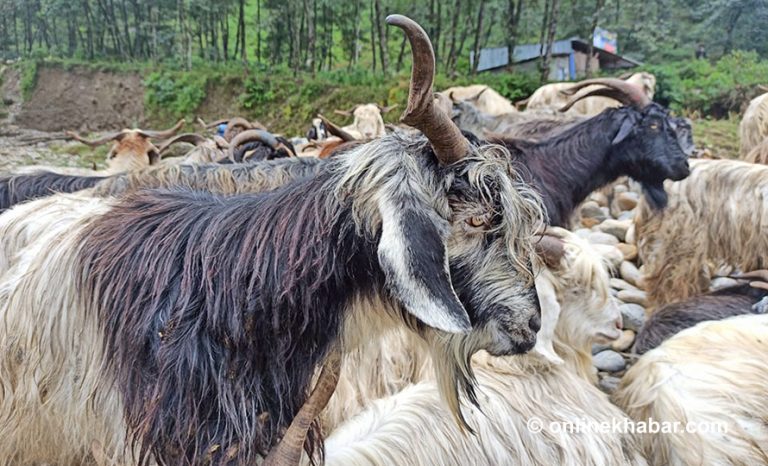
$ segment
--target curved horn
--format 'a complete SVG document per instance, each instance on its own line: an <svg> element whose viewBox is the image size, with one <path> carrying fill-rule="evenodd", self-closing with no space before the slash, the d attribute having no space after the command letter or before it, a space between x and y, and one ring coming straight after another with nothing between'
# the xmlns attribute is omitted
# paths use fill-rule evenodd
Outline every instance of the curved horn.
<svg viewBox="0 0 768 466"><path fill-rule="evenodd" d="M232 140L232 130L236 127L240 127L246 130L254 129L253 125L247 120L243 118L239 117L235 117L228 120L226 128L224 132L224 138L228 140Z"/></svg>
<svg viewBox="0 0 768 466"><path fill-rule="evenodd" d="M84 144L90 147L97 147L102 145L108 142L118 139L124 135L125 130L121 130L123 131L110 133L98 139L92 140L88 140L84 138L78 134L74 132L66 131L68 132L64 133L72 139Z"/></svg>
<svg viewBox="0 0 768 466"><path fill-rule="evenodd" d="M318 116L326 127L327 131L332 135L338 137L346 142L357 140L352 135L345 131L322 115L323 114L318 114Z"/></svg>
<svg viewBox="0 0 768 466"><path fill-rule="evenodd" d="M291 423L281 441L269 453L262 464L264 466L284 466L300 464L304 442L311 425L327 404L330 398L334 392L340 376L341 360L339 349L334 349L327 357L324 363L319 377L312 392Z"/></svg>
<svg viewBox="0 0 768 466"><path fill-rule="evenodd" d="M233 157L236 150L241 146L249 142L258 141L268 145L273 149L277 149L279 144L276 138L270 133L264 130L250 129L240 133L229 142L229 156Z"/></svg>
<svg viewBox="0 0 768 466"><path fill-rule="evenodd" d="M758 279L765 282L768 282L768 270L763 269L759 270L756 270L739 274L730 275L730 278L741 279Z"/></svg>
<svg viewBox="0 0 768 466"><path fill-rule="evenodd" d="M438 159L444 164L450 164L462 159L470 152L470 146L459 129L452 121L449 115L443 112L434 104L433 89L433 83L435 71L435 58L433 48L427 35L421 26L411 19L401 15L391 15L386 18L387 24L403 29L411 45L413 60L408 103L407 107L401 118L402 122L420 130L428 139Z"/></svg>
<svg viewBox="0 0 768 466"><path fill-rule="evenodd" d="M399 104L395 103L395 104L388 106L382 106L378 104L376 104L377 107L382 114L387 113L392 110L399 106Z"/></svg>
<svg viewBox="0 0 768 466"><path fill-rule="evenodd" d="M194 133L183 133L185 134L178 135L166 141L158 148L158 152L161 154L174 144L182 142L192 144L196 146L203 144L207 140L204 137Z"/></svg>
<svg viewBox="0 0 768 466"><path fill-rule="evenodd" d="M354 111L357 109L358 105L356 105L350 110L334 110L334 113L339 115L346 116L348 117L353 115Z"/></svg>
<svg viewBox="0 0 768 466"><path fill-rule="evenodd" d="M546 233L541 235L541 239L535 243L535 250L542 259L548 268L558 268L565 253L564 243L561 239Z"/></svg>
<svg viewBox="0 0 768 466"><path fill-rule="evenodd" d="M222 137L214 134L213 139L219 149L226 149L230 147L230 146L229 142Z"/></svg>
<svg viewBox="0 0 768 466"><path fill-rule="evenodd" d="M147 138L165 139L174 136L183 126L186 122L185 119L181 119L171 128L162 131L158 131L137 129L137 133Z"/></svg>
<svg viewBox="0 0 768 466"><path fill-rule="evenodd" d="M204 125L205 129L211 129L217 127L222 124L226 124L231 120L228 118L224 119L220 119L210 123L207 123Z"/></svg>
<svg viewBox="0 0 768 466"><path fill-rule="evenodd" d="M566 111L578 101L591 96L599 96L608 97L616 100L627 106L634 106L641 109L648 105L652 102L639 86L633 84L616 78L595 78L581 81L570 88L559 92L564 94L573 96L569 102L559 111L563 112ZM579 94L578 91L593 85L605 86L605 87Z"/></svg>

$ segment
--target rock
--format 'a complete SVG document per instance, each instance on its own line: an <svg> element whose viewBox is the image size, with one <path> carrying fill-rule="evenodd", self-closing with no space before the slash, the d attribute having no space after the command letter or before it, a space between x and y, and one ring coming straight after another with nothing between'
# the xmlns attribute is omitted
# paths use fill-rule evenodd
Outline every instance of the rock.
<svg viewBox="0 0 768 466"><path fill-rule="evenodd" d="M610 281L610 286L615 289L620 290L633 289L637 289L637 288L627 282L626 281L619 278L611 278Z"/></svg>
<svg viewBox="0 0 768 466"><path fill-rule="evenodd" d="M589 228L577 228L573 233L577 236L583 239L587 240L589 236L592 232Z"/></svg>
<svg viewBox="0 0 768 466"><path fill-rule="evenodd" d="M636 266L632 263L627 261L623 261L620 266L619 272L622 278L629 283L638 288L638 281L642 276L640 272Z"/></svg>
<svg viewBox="0 0 768 466"><path fill-rule="evenodd" d="M599 206L603 207L608 206L609 201L607 196L603 193L598 191L596 191L589 195L589 200L596 202Z"/></svg>
<svg viewBox="0 0 768 466"><path fill-rule="evenodd" d="M597 227L601 232L609 234L615 237L620 241L624 241L628 230L632 224L630 221L624 220L623 221L611 219L608 219L603 222Z"/></svg>
<svg viewBox="0 0 768 466"><path fill-rule="evenodd" d="M617 372L625 369L626 363L623 357L613 350L606 350L601 352L600 352L593 356L593 366L602 371L611 372Z"/></svg>
<svg viewBox="0 0 768 466"><path fill-rule="evenodd" d="M616 246L620 241L614 236L610 234L599 231L597 232L593 232L589 235L588 239L589 243Z"/></svg>
<svg viewBox="0 0 768 466"><path fill-rule="evenodd" d="M622 316L623 322L623 326L625 330L631 330L637 333L642 327L646 320L646 311L642 306L635 304L624 304L618 307Z"/></svg>
<svg viewBox="0 0 768 466"><path fill-rule="evenodd" d="M709 291L716 291L725 288L738 285L740 281L727 277L717 277L712 280L710 284Z"/></svg>
<svg viewBox="0 0 768 466"><path fill-rule="evenodd" d="M618 196L622 193L629 191L629 189L627 185L623 184L616 184L613 189L614 197Z"/></svg>
<svg viewBox="0 0 768 466"><path fill-rule="evenodd" d="M640 198L638 194L630 191L619 194L616 198L616 203L622 211L628 211L634 209L638 205Z"/></svg>
<svg viewBox="0 0 768 466"><path fill-rule="evenodd" d="M596 343L592 345L592 354L594 355L606 350L610 349L610 345L608 344L602 344Z"/></svg>
<svg viewBox="0 0 768 466"><path fill-rule="evenodd" d="M585 217L587 218L581 218L581 225L587 228L591 228L599 224L602 220L601 220L597 218Z"/></svg>
<svg viewBox="0 0 768 466"><path fill-rule="evenodd" d="M623 243L619 243L616 247L623 253L625 261L633 261L636 259L638 254L637 247L633 245Z"/></svg>
<svg viewBox="0 0 768 466"><path fill-rule="evenodd" d="M633 223L628 230L625 236L625 241L627 244L636 245L636 229L634 223Z"/></svg>
<svg viewBox="0 0 768 466"><path fill-rule="evenodd" d="M623 261L623 255L619 249L612 245L594 244L593 249L601 255L610 265L614 270L618 270L618 269Z"/></svg>
<svg viewBox="0 0 768 466"><path fill-rule="evenodd" d="M616 216L617 220L634 222L634 219L635 215L634 211L625 211L620 213L620 215Z"/></svg>
<svg viewBox="0 0 768 466"><path fill-rule="evenodd" d="M603 211L598 203L594 201L587 201L581 206L580 213L582 218L598 218L605 215Z"/></svg>
<svg viewBox="0 0 768 466"><path fill-rule="evenodd" d="M618 291L620 291L613 288L611 288L609 292L610 294L613 298L618 298Z"/></svg>
<svg viewBox="0 0 768 466"><path fill-rule="evenodd" d="M647 297L647 292L640 290L620 290L617 296L622 302L628 303L637 304L646 308L648 304Z"/></svg>
<svg viewBox="0 0 768 466"><path fill-rule="evenodd" d="M599 388L604 392L608 394L613 394L618 388L621 379L617 377L607 375L600 378L599 383Z"/></svg>
<svg viewBox="0 0 768 466"><path fill-rule="evenodd" d="M611 343L611 349L618 352L623 352L627 350L631 347L634 342L636 334L633 330L624 330L619 338Z"/></svg>

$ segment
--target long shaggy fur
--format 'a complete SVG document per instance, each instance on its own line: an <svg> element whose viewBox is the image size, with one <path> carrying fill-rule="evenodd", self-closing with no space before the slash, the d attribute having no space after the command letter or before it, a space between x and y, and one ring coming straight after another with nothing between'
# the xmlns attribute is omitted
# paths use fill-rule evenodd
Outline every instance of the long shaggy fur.
<svg viewBox="0 0 768 466"><path fill-rule="evenodd" d="M56 193L70 193L95 186L98 182L104 180L107 176L88 176L68 175L46 171L4 176L0 178L0 213L19 203L52 195Z"/></svg>
<svg viewBox="0 0 768 466"><path fill-rule="evenodd" d="M642 356L625 375L612 399L636 421L678 422L683 430L688 422L699 428L695 432L677 433L663 432L638 435L645 453L652 464L682 466L699 464L716 465L755 465L768 463L768 398L764 384L768 377L768 364L764 356L768 350L768 315L750 315L702 323L671 338L658 347ZM698 423L718 424L726 428L725 432Z"/></svg>
<svg viewBox="0 0 768 466"><path fill-rule="evenodd" d="M637 334L634 345L634 353L643 354L652 349L658 347L661 343L681 331L704 321L717 320L753 312L752 306L768 295L768 291L752 287L748 284L742 284L691 298L685 301L670 304L662 307L655 311Z"/></svg>
<svg viewBox="0 0 768 466"><path fill-rule="evenodd" d="M382 224L380 189L400 190L415 182L403 174L418 175L418 167L402 168L415 160L403 150L424 151L423 143L414 145L392 138L335 160L324 172L267 194L227 197L184 191L146 191L130 195L83 229L76 267L85 302L98 317L105 338L106 378L114 377L125 406L126 421L143 461L153 455L161 461L175 463L225 462L248 463L265 453L302 403L313 368L339 333L348 311L383 285L383 277L369 262L376 254L372 235ZM510 254L518 258L520 274L528 271L524 257L531 256L525 241L538 226L535 194L510 181L507 157L498 147L466 161L468 183L495 204L496 243L505 247L490 253L491 260L469 255L452 270L461 299L483 311L502 299L520 313L528 299L506 271L496 270L498 258ZM468 355L492 343L492 330L481 313L477 317L478 331L464 337L429 332L405 315L406 323L422 331L436 350L437 366L449 383L440 382L446 397L455 396L456 382L471 394L472 378ZM504 281L481 286L464 268L464 263L487 267L487 279ZM404 314L387 293L378 295L376 309L389 308L390 317ZM470 244L491 239L469 238L449 247L470 255ZM375 319L369 329L383 330L391 324L366 312L366 319ZM428 179L413 185L417 189L441 189ZM342 348L354 346L354 341L342 340ZM413 246L415 251L433 246L423 244ZM476 296L487 285L490 294ZM505 309L503 319L515 318ZM471 213L458 211L459 219Z"/></svg>
<svg viewBox="0 0 768 466"><path fill-rule="evenodd" d="M663 213L654 213L645 200L641 201L635 223L639 253L645 267L644 285L651 303L657 306L684 300L703 293L708 289L714 271L726 264L745 270L756 270L768 267L768 167L732 160L691 160L691 175L683 181L666 183L665 187L669 197L669 205Z"/></svg>
<svg viewBox="0 0 768 466"><path fill-rule="evenodd" d="M739 125L740 147L740 154L743 159L768 136L768 92L752 99Z"/></svg>
<svg viewBox="0 0 768 466"><path fill-rule="evenodd" d="M607 397L591 384L592 372L584 372L583 354L591 370L591 340L607 326L617 332L614 322L619 314L615 307L609 303L607 270L590 247L570 233L560 232L565 238L567 252L559 268L542 272L540 279L549 286L539 288L543 317L542 333L553 335L554 351L536 351L523 356L495 358L483 352L473 358L479 385L478 396L479 408L465 403L469 423L476 435L467 435L457 427L443 406L433 382L423 381L406 388L395 395L373 402L370 407L335 430L327 440L327 465L428 465L461 464L493 465L504 464L535 465L563 464L567 465L646 464L630 434L617 432L607 434L586 431L576 434L549 428L552 422L625 422L626 416L608 402ZM544 431L536 434L526 427L527 420L535 417L543 421ZM389 344L388 357L404 349ZM550 300L541 295L543 289L551 290L554 299Z"/></svg>
<svg viewBox="0 0 768 466"><path fill-rule="evenodd" d="M746 162L768 165L768 135L760 143L755 146L748 152L744 158Z"/></svg>

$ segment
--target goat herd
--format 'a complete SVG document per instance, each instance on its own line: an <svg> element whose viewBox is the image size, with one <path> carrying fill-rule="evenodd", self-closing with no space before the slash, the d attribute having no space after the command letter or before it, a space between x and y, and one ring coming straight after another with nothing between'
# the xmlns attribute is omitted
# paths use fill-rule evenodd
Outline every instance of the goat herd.
<svg viewBox="0 0 768 466"><path fill-rule="evenodd" d="M320 463L343 465L693 465L768 464L768 362L768 316L762 314L768 281L763 252L768 250L768 167L742 161L689 159L694 151L691 123L652 101L653 77L643 72L629 79L594 79L564 88L542 88L521 112L488 87L455 88L433 95L435 57L425 30L405 16L391 15L386 22L403 30L410 41L414 62L403 126L385 128L378 105L353 108L354 123L342 129L320 115L309 132L310 141L276 137L256 122L236 118L205 125L221 131L210 136L163 131L124 130L93 141L71 136L91 146L112 142L107 171L77 174L31 168L0 178L0 465L52 464L289 465ZM581 203L624 176L642 195L624 240L638 249L643 277L638 282L655 309L636 338L644 346L610 398L597 387L591 345L619 339L623 329L605 249L566 229L577 221ZM675 431L634 428L650 421L688 426L719 422L723 428ZM735 276L728 288L707 292L716 274ZM163 157L182 141L194 147L181 157ZM571 110L557 113L540 102ZM606 422L623 428L595 429Z"/></svg>

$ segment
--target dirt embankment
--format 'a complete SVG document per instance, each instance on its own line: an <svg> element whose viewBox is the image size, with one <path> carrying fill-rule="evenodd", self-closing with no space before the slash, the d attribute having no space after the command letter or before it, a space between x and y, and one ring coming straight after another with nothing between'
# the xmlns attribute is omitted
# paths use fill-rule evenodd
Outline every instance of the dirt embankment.
<svg viewBox="0 0 768 466"><path fill-rule="evenodd" d="M144 93L142 77L136 74L106 72L79 68L65 69L57 67L39 66L36 85L30 97L21 106L20 112L14 117L14 123L20 127L46 131L76 130L83 131L112 130L123 127L132 127L140 125L145 120L143 99Z"/></svg>

